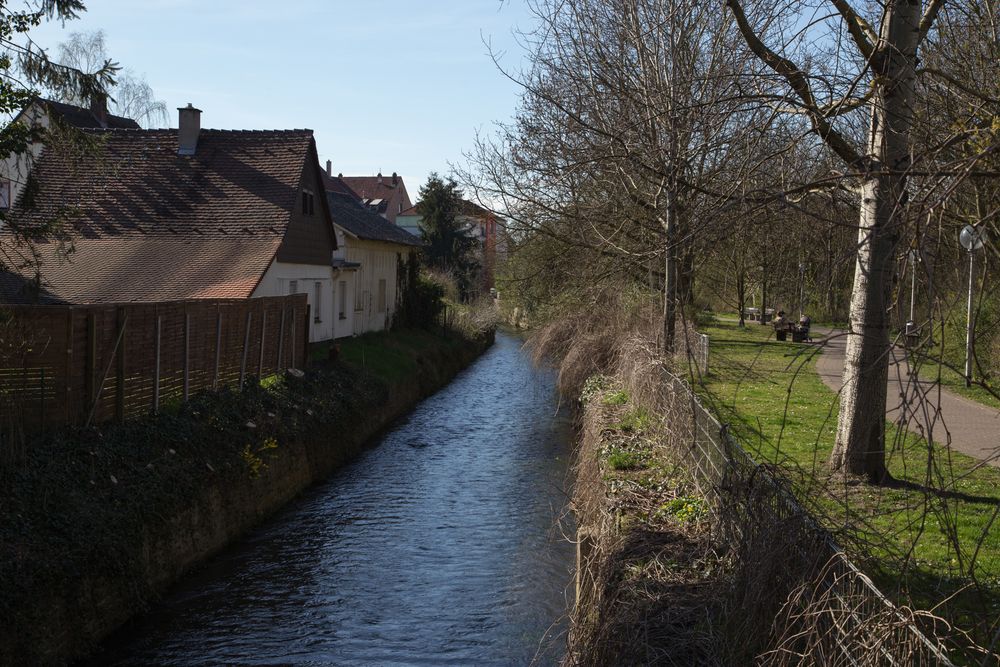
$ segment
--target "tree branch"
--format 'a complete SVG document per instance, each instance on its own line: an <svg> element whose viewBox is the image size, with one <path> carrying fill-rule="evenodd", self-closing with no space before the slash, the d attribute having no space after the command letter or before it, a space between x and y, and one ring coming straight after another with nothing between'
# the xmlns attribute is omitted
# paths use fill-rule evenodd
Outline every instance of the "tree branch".
<svg viewBox="0 0 1000 667"><path fill-rule="evenodd" d="M870 60L874 52L874 44L877 40L877 36L869 24L857 14L846 0L830 0L845 22L849 33L860 51L866 60Z"/></svg>
<svg viewBox="0 0 1000 667"><path fill-rule="evenodd" d="M840 133L834 129L820 110L805 73L791 61L781 56L766 46L752 29L739 0L726 0L726 4L732 11L738 27L751 51L763 62L774 71L783 77L802 102L806 110L813 129L835 153L851 166L859 166L863 160L861 156Z"/></svg>

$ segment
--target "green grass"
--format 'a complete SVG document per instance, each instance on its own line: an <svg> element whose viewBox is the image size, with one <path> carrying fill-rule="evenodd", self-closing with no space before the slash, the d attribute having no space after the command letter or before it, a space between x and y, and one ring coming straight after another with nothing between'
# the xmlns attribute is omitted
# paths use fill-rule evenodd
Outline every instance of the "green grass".
<svg viewBox="0 0 1000 667"><path fill-rule="evenodd" d="M830 473L827 463L834 441L837 416L837 396L820 380L815 367L819 346L773 342L771 328L718 322L702 330L710 336L712 369L700 391L706 404L715 410L759 461L780 464L802 502L811 509L859 561L867 564L883 588L903 599L908 592L920 606L930 607L967 585L971 585L946 606L951 617L967 625L975 620L996 619L1000 604L1000 469L977 466L975 459L937 447L929 453L925 442L911 433L900 433L890 425L887 434L889 471L905 485L897 487L877 487L847 481ZM928 460L935 462L928 473Z"/></svg>
<svg viewBox="0 0 1000 667"><path fill-rule="evenodd" d="M638 470L646 467L646 456L643 452L631 450L613 448L608 453L608 464L611 469L616 470Z"/></svg>
<svg viewBox="0 0 1000 667"><path fill-rule="evenodd" d="M417 369L416 357L421 353L441 346L458 348L461 342L455 337L444 339L438 331L430 331L419 329L403 329L384 332L374 332L355 337L340 339L335 342L340 347L339 358L347 363L370 372L387 383L394 384L414 375ZM329 356L327 343L313 345L310 351L312 362L323 363Z"/></svg>

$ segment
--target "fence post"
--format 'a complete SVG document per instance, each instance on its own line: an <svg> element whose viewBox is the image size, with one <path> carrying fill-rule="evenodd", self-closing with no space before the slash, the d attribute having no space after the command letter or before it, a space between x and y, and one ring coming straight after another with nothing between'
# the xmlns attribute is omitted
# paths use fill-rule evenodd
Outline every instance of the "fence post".
<svg viewBox="0 0 1000 667"><path fill-rule="evenodd" d="M85 390L85 398L84 405L89 406L93 405L96 398L95 393L95 377L97 346L96 325L96 317L93 311L91 310L87 312L86 327L87 338L84 373L85 372L84 384Z"/></svg>
<svg viewBox="0 0 1000 667"><path fill-rule="evenodd" d="M309 358L309 335L311 316L311 308L307 303L305 311L305 320L302 359L302 369L304 369L308 366Z"/></svg>
<svg viewBox="0 0 1000 667"><path fill-rule="evenodd" d="M184 318L184 350L183 373L183 401L187 402L189 397L190 383L190 314L185 305Z"/></svg>
<svg viewBox="0 0 1000 667"><path fill-rule="evenodd" d="M40 369L40 392L39 401L40 405L39 409L40 423L40 430L43 435L45 432L45 368L43 365Z"/></svg>
<svg viewBox="0 0 1000 667"><path fill-rule="evenodd" d="M127 319L124 307L118 307L116 316L120 339L118 346L116 364L116 386L115 409L115 417L118 422L124 421L126 391L125 390L125 371L126 351L125 349L127 338L125 331Z"/></svg>
<svg viewBox="0 0 1000 667"><path fill-rule="evenodd" d="M296 345L296 330L297 314L296 316L297 309L292 305L290 340L290 362L289 366L293 368L297 368Z"/></svg>
<svg viewBox="0 0 1000 667"><path fill-rule="evenodd" d="M155 355L154 378L153 407L153 412L157 413L159 408L160 388L160 370L161 348L161 334L162 316L157 313L156 318L155 341Z"/></svg>
<svg viewBox="0 0 1000 667"><path fill-rule="evenodd" d="M247 304L248 310L246 316L245 333L242 354L239 385L240 390L242 390L244 385L246 370L247 357L249 342L250 331L252 320L252 313L249 309L249 304Z"/></svg>
<svg viewBox="0 0 1000 667"><path fill-rule="evenodd" d="M276 372L280 373L282 371L283 357L282 359L284 331L286 316L286 309L284 299L282 299L281 310L281 315L279 329L278 345L276 363Z"/></svg>
<svg viewBox="0 0 1000 667"><path fill-rule="evenodd" d="M220 364L221 343L222 323L222 311L220 305L217 309L216 336L215 349L213 384L213 389L217 389L219 376Z"/></svg>
<svg viewBox="0 0 1000 667"><path fill-rule="evenodd" d="M258 383L263 377L263 365L265 344L266 328L266 314L267 316L266 304L262 304L261 308L262 312L261 323L261 331L259 352L258 365Z"/></svg>
<svg viewBox="0 0 1000 667"><path fill-rule="evenodd" d="M64 400L65 414L65 422L67 425L72 423L72 417L74 413L72 407L72 379L74 375L73 364L73 346L74 324L74 309L70 306L67 310L66 354L66 360L64 370L65 392Z"/></svg>

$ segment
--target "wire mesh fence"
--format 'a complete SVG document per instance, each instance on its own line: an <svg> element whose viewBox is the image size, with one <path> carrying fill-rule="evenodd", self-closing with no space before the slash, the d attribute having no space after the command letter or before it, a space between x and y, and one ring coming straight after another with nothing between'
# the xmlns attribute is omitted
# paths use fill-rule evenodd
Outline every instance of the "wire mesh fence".
<svg viewBox="0 0 1000 667"><path fill-rule="evenodd" d="M943 648L923 634L913 613L894 606L869 578L855 566L826 530L801 506L780 476L767 464L758 464L725 427L703 406L687 382L663 369L661 405L668 441L681 452L700 492L709 502L709 510L720 539L738 554L747 567L773 571L773 577L755 573L757 590L745 591L746 604L758 606L763 617L775 618L765 664L881 665L952 665ZM768 599L779 601L772 609L763 609Z"/></svg>

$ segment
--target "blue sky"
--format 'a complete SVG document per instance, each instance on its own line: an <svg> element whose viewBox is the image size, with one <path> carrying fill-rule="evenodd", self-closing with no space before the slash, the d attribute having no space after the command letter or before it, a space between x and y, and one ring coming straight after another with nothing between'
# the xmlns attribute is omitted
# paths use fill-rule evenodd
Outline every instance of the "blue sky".
<svg viewBox="0 0 1000 667"><path fill-rule="evenodd" d="M430 171L446 174L472 144L477 130L489 131L493 121L509 119L517 104L518 87L502 76L488 57L484 39L505 52L504 66L517 69L522 55L511 32L517 27L528 30L534 25L523 0L381 0L359 1L337 0L87 0L87 11L79 20L45 25L32 34L37 42L55 54L55 46L71 32L105 31L109 56L144 76L171 112L171 125L176 125L176 108L190 102L203 110L202 127L226 129L261 129L312 128L315 132L321 164L332 159L334 173L365 175L401 173L413 201Z"/></svg>

